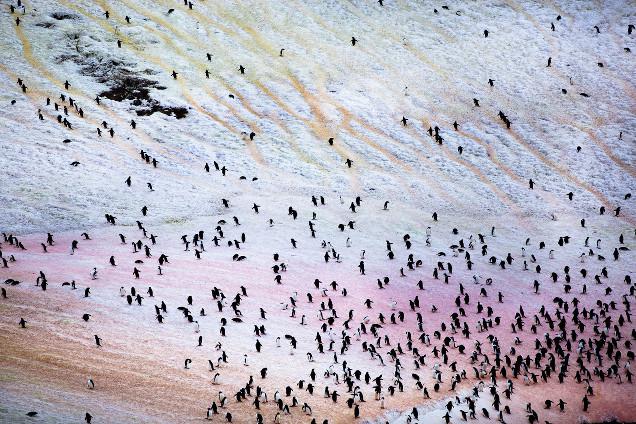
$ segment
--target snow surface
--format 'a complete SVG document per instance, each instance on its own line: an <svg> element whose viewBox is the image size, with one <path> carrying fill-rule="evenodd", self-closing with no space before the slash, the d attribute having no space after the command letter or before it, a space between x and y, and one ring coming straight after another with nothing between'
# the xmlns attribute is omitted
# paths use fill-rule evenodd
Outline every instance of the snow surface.
<svg viewBox="0 0 636 424"><path fill-rule="evenodd" d="M0 230L19 236L27 251L1 242L3 255L17 257L0 276L20 280L0 303L0 422L78 422L89 410L97 422L188 422L201 420L220 389L226 393L236 422L255 422L251 399L239 405L231 397L252 375L270 396L290 385L301 402L309 402L318 421L352 422L354 413L345 406L346 387L321 377L333 356L316 352L317 308L324 299L311 283L338 281L350 294L330 293L341 319L353 309L355 329L364 316L390 315L392 299L406 314L405 324L386 326L386 334L405 348L405 330L420 335L407 301L420 295L425 332L431 334L450 318L460 282L471 292L471 302L492 305L503 324L495 332L506 348L513 343L509 325L521 305L530 319L542 305L554 312L556 295L594 309L597 298L623 307L624 275L633 275L636 263L628 250L615 263L610 256L622 233L631 251L636 245L634 198L626 196L636 185L636 91L633 35L626 33L636 14L634 2L486 1L451 4L394 0L337 1L235 2L194 1L192 10L177 0L57 1L27 1L11 15L7 2L0 11ZM584 414L579 406L585 389L569 376L566 391L555 381L525 387L518 379L507 422L525 422L525 402L532 402L541 419L553 422L598 421L610 416L635 421L633 385L595 381L591 412ZM442 422L450 386L432 394L432 352L427 352L427 366L419 371L433 398L426 401L414 387L412 357L403 355L405 392L386 397L386 410L381 410L370 386L361 385L367 402L360 405L363 420L405 423L412 406L420 406L420 422ZM156 107L187 109L182 119L159 112L140 117L149 104L111 100L100 94L120 86L124 78L144 79ZM243 284L249 291L241 306L244 324L228 323L228 338L219 336L220 316L231 317L229 305L219 314L209 292L216 285L231 299ZM394 364L382 367L356 344L341 359L389 382ZM486 235L487 257L471 251L475 267L471 272L449 246L478 233ZM209 316L199 318L205 346L197 348L196 335L177 309L194 296L193 314L204 306ZM130 241L142 239L136 220L159 237L151 259L131 254ZM205 229L207 250L199 261L183 249L180 238ZM232 360L220 369L220 385L212 385L206 359L216 359L215 342L220 341ZM579 264L586 237L603 240L600 252L608 261ZM442 250L456 269L448 286L430 276ZM527 237L544 270L522 272L521 249ZM68 106L68 95L83 109L83 119L69 106L70 130L57 122L53 102ZM574 292L567 294L549 278L552 271L562 274L565 264L572 268ZM164 325L157 323L146 287L169 306ZM134 286L146 297L142 306L128 306L117 290ZM294 385L314 367L319 375L313 397ZM279 286L272 279L273 252L289 265ZM253 323L268 327L260 357L254 349ZM506 271L487 263L489 255L503 258L510 251L517 260ZM292 332L300 346L292 357L286 343L277 349L274 338ZM566 414L541 409L546 397L568 401ZM324 263L321 240L330 241L343 261ZM474 274L494 280L483 299L471 279ZM280 306L296 291L300 300L295 319ZM210 240L220 219L226 220L221 247L215 249ZM399 277L409 252L424 266ZM325 384L343 394L336 407L322 396ZM156 259L161 252L171 257L163 276L156 275ZM535 337L525 329L521 350L532 355ZM280 422L310 422L297 407ZM580 296L582 266L588 267L588 296ZM272 422L277 409L272 401L261 409L266 422ZM46 293L34 284L40 270L51 282ZM460 338L470 354L475 338L487 345L486 333L473 333L473 342ZM597 286L591 277L607 265L610 277ZM367 276L357 273L361 249L366 249ZM426 132L437 124L445 143L439 145ZM396 261L386 259L385 239L395 243ZM248 237L240 251L226 245L243 233ZM307 223L316 211L317 239L310 238ZM56 245L42 253L47 231L55 234ZM159 161L157 169L140 158L140 149ZM391 284L381 292L374 281L389 275ZM313 207L309 196L325 196L326 206ZM346 208L359 195L363 204L355 214ZM356 229L340 232L336 225L354 220ZM478 382L471 377L460 385L465 394ZM508 130L497 115L501 109L513 122ZM106 346L96 351L92 334L100 334ZM451 355L472 374L467 356ZM117 227L104 223L104 213L117 216ZM407 252L401 238L410 233L414 246ZM69 256L70 241L80 240L80 250ZM60 283L75 279L80 289L72 291ZM97 382L95 392L84 388L89 375ZM473 330L479 317L474 309L467 314ZM559 236L571 235L571 244L558 247ZM228 169L226 177L214 170L213 161ZM362 305L367 297L377 302L371 312ZM432 227L431 248L425 245L427 225ZM257 377L261 366L269 366L268 379ZM541 294L533 295L533 279L541 281ZM141 281L132 280L133 266L142 270ZM298 221L287 215L289 205L299 211ZM268 310L268 321L259 319L258 307ZM101 125L103 120L116 132L112 138ZM182 369L185 357L194 359L190 370ZM506 296L503 306L496 303L497 290ZM98 267L99 279L90 281L91 268ZM247 256L246 262L231 261L235 253ZM307 363L307 351L313 351L317 363ZM39 410L39 418L24 417L29 410ZM119 232L127 236L128 245L119 245ZM27 319L27 329L17 328L20 317ZM85 286L91 286L92 296L81 297ZM118 267L108 265L110 255L117 257ZM313 292L314 304L306 303L306 292ZM259 215L250 210L254 202L262 207ZM247 352L250 367L240 361ZM309 325L298 324L305 313ZM80 239L86 230L93 240Z"/></svg>

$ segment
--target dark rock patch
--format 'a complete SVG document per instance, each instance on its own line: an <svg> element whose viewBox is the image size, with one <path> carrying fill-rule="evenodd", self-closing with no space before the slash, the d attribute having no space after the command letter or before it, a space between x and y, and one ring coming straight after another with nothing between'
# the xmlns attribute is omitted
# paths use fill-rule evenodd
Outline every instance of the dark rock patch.
<svg viewBox="0 0 636 424"><path fill-rule="evenodd" d="M72 20L80 18L77 15L64 13L60 12L55 12L50 15L53 19L60 20L65 20L70 19Z"/></svg>
<svg viewBox="0 0 636 424"><path fill-rule="evenodd" d="M60 63L70 60L80 66L80 71L82 75L93 77L99 83L105 85L107 89L98 94L98 96L119 102L127 101L131 103L138 116L147 116L158 112L181 119L187 115L188 111L187 107L165 106L151 96L151 89L161 90L166 89L156 81L140 75L152 75L156 73L152 70L148 69L138 72L130 69L135 65L115 58L101 56L97 53L78 48L75 52L58 56L55 62Z"/></svg>

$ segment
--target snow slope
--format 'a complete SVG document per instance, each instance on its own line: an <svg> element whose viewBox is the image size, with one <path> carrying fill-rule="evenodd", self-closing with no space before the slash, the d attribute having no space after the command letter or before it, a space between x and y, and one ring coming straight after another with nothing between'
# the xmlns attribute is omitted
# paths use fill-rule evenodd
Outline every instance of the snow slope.
<svg viewBox="0 0 636 424"><path fill-rule="evenodd" d="M332 362L332 352L318 355L314 338L321 325L317 307L326 299L311 283L318 277L338 308L337 335L349 310L354 311L354 329L364 317L406 311L406 322L382 330L405 348L405 331L420 335L408 301L419 295L425 332L432 334L452 314L460 282L472 295L468 316L474 339L461 341L471 353L475 339L489 346L485 333L477 333L475 302L493 307L503 323L493 331L508 350L516 336L508 330L520 305L530 319L544 304L554 316L556 295L595 309L597 298L623 307L624 275L633 275L636 263L628 250L614 263L610 257L621 233L626 248L635 249L633 193L636 181L636 66L633 59L634 35L627 32L636 12L634 2L494 1L457 3L378 1L193 2L191 9L178 0L28 1L11 13L7 2L0 11L0 230L19 236L27 251L1 242L2 253L17 257L0 276L21 281L0 304L0 422L78 422L88 410L98 422L188 422L200 420L220 389L230 398L252 375L270 397L290 384L301 402L309 402L318 421L352 422L354 412L345 406L346 387L322 376ZM531 401L543 420L554 422L599 421L611 416L634 421L632 384L596 381L591 412L584 414L579 406L585 389L569 375L567 392L555 381L525 387L519 378L506 422L525 422L525 404ZM361 417L370 422L405 422L412 407L420 407L420 422L442 422L451 373L444 364L445 385L439 393L432 392L434 359L429 347L426 367L415 371L410 353L403 356L405 392L386 397L386 410L373 400L372 386L362 385ZM216 285L231 299L243 284L249 291L241 306L244 322L227 324L228 338L219 336L221 317L231 318L230 302L220 314L209 292ZM357 343L339 359L390 383L394 364L380 365ZM481 257L477 241L471 271L449 246L485 234L489 254ZM194 299L193 313L204 307L209 315L199 318L205 345L197 347L197 335L177 310L190 294ZM206 252L199 261L181 245L181 236L205 229ZM150 243L137 228L136 220L159 238L151 259L131 252L130 241ZM220 384L212 385L206 359L216 360L219 340L231 361L220 368ZM579 264L585 238L604 240L596 251L608 259ZM522 270L521 248L529 236L528 255L535 254L544 269L541 274ZM550 279L550 272L562 273L567 264L576 275L570 295ZM468 357L453 349L451 355L470 375L459 387L466 395L476 383ZM254 408L231 399L229 407L237 422L254 422ZM448 286L430 276L439 260L453 263L455 271ZM136 286L145 298L142 306L128 305L117 290ZM319 377L312 397L295 385L314 367ZM288 267L279 286L274 282L272 253L278 252ZM568 401L567 413L541 409L546 397ZM433 398L428 401L413 387L412 372L420 373ZM151 305L163 299L169 307L164 325L158 325ZM253 324L266 325L262 354L255 353ZM510 251L516 260L506 271L488 263L489 255L502 259ZM274 339L292 332L300 343L293 355L285 342L279 349ZM342 263L324 262L323 239L341 254ZM525 330L519 350L532 356L535 336ZM226 237L216 249L210 241L221 218ZM157 274L155 260L161 252L171 257L162 277ZM297 407L280 422L311 422ZM325 385L343 395L336 406L322 397ZM272 401L262 406L265 422L273 422L277 409ZM34 284L39 271L45 271L50 285L46 293ZM297 291L299 300L295 318L283 307ZM408 253L423 261L421 269L406 270ZM243 233L248 237L240 251L226 244ZM591 277L608 266L610 276L597 286ZM310 238L307 223L316 211L317 239ZM385 239L393 242L397 261L386 259ZM47 231L55 234L56 245L42 253ZM437 125L444 140L440 146L426 131ZM493 279L493 286L473 285L472 275ZM140 149L159 161L156 168L140 158ZM367 276L360 275L357 266L364 248ZM313 207L309 196L325 196L326 206ZM355 214L347 206L359 195L363 204ZM391 284L379 291L375 279L390 276ZM104 213L117 216L117 227L104 223ZM340 232L336 225L355 220L355 228ZM500 110L513 122L509 130L497 116ZM95 350L93 333L104 339L104 349ZM72 122L71 130L56 121L58 113ZM80 250L69 256L70 241L80 240ZM89 375L97 382L95 392L84 388ZM401 239L410 233L414 246L407 251ZM478 402L496 418L488 397ZM560 248L558 238L571 235L572 243ZM267 380L257 378L262 366L270 368ZM69 96L83 109L83 117L68 103ZM286 214L291 205L300 213L297 221ZM583 265L590 271L587 281L577 276ZM268 321L259 320L259 306L268 310ZM60 283L73 280L80 289L73 291ZM431 247L425 245L427 227L432 226ZM362 303L368 297L376 302L371 312ZM213 168L214 161L228 170L225 176ZM534 279L541 281L541 293L533 294ZM91 268L98 267L99 279L90 281ZM235 253L247 256L246 262L231 261ZM133 266L141 269L141 281L132 277ZM334 293L327 285L335 279L341 286ZM39 418L24 417L28 410L39 410ZM26 330L16 326L22 316L28 321ZM183 368L185 357L193 359L190 371ZM506 297L502 305L495 300L498 290ZM126 235L128 245L119 245L119 233ZM117 257L118 267L108 265L110 255ZM250 367L242 366L242 355L248 354ZM144 294L151 285L157 301ZM625 336L635 327L629 322L622 331ZM579 294L585 282L590 294ZM309 350L317 362L306 362ZM490 297L479 298L482 286ZM88 285L93 294L81 297ZM591 322L585 336L594 335Z"/></svg>
<svg viewBox="0 0 636 424"><path fill-rule="evenodd" d="M445 9L433 4L354 2L266 4L199 2L190 10L177 2L63 2L28 2L21 26L7 24L14 18L3 9L2 93L4 105L2 146L4 162L17 164L3 178L2 202L20 199L21 208L9 208L5 229L16 231L73 228L100 221L107 204L128 220L126 190L119 182L131 174L143 179L149 170L134 165L142 148L161 162L162 188L174 202L161 213L164 220L204 213L207 195L203 164L216 159L236 175L261 176L258 190L277 191L271 182L285 179L290 195L318 188L327 193L369 193L446 211L470 210L477 215L514 213L518 216L547 216L551 212L593 214L602 203L610 209L627 204L622 198L634 186L634 60L622 49L632 45L626 29L634 10L623 2L556 4L498 2ZM104 99L99 107L92 99L130 74L156 83L162 89L150 88L150 96L162 105L188 108L187 116L180 120L160 113L136 118L134 104ZM44 98L58 99L66 79L72 84L68 92L86 112L86 119L70 116L75 129L69 131L49 118L57 116ZM117 137L97 137L96 128L104 120L114 127ZM437 124L445 143L439 147L424 131ZM508 131L496 115L501 109L513 123ZM24 95L15 81L20 76L29 88ZM74 195L59 182L74 180ZM530 177L537 183L538 191L526 190ZM46 121L35 120L37 108L44 110ZM139 123L136 131L127 126L132 117ZM75 159L83 163L78 169L66 166ZM354 168L343 166L347 158L354 160ZM407 128L401 126L402 115L410 120ZM257 135L252 142L245 136L253 130ZM481 108L473 107L472 98L480 99ZM460 132L452 130L453 121L460 123ZM353 35L359 40L354 48L349 41ZM336 139L333 148L326 143L329 137ZM573 203L564 194L575 192ZM247 69L243 76L238 71L239 64ZM554 66L544 67L550 55ZM61 144L68 137L76 143ZM592 28L601 25L600 35Z"/></svg>

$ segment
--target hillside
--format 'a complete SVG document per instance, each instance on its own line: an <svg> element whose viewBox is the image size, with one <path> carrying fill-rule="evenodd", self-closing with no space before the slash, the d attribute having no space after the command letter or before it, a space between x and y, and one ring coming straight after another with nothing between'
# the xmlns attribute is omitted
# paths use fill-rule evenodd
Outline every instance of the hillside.
<svg viewBox="0 0 636 424"><path fill-rule="evenodd" d="M629 308L634 299L636 224L633 193L636 186L636 64L633 58L636 8L632 2L504 1L445 3L392 0L233 2L157 0L33 1L5 2L0 11L0 231L0 251L7 262L0 274L7 295L0 302L0 422L80 422L87 411L99 422L188 422L201 420L221 390L229 399L214 423L231 411L235 422L254 422L259 411L266 422L353 422L355 404L366 422L415 422L411 408L419 408L419 422L443 422L448 400L470 397L481 379L487 388L477 400L478 422L499 417L488 390L497 345L512 361L527 354L532 366L516 377L498 375L498 395L511 410L505 422L527 422L529 401L542 422L636 420L632 407L636 391L627 379L636 333ZM576 381L578 342L588 340L581 358L598 342L606 361L586 360L594 393L591 410L581 410L587 383ZM356 391L347 390L344 359L353 371L383 376L384 409L374 397L374 384L355 378ZM252 378L270 399L255 411L253 392L240 404L234 396ZM533 363L546 334L569 344L568 356L549 341L540 368ZM313 368L318 375L313 396L298 384ZM448 415L458 423L467 404L462 400ZM273 402L277 390L292 410L288 415ZM207 360L215 361L225 351L230 359L211 372ZM551 356L557 360L551 377L539 378ZM615 361L622 379L616 376L608 346L623 353ZM145 298L125 304L132 285ZM222 312L210 291L216 287L223 291ZM324 396L325 386L341 395L335 404ZM556 376L562 363L570 367L561 386ZM504 399L507 378L514 380L514 396ZM435 353L444 345L449 350L447 363ZM567 331L553 328L562 316L567 318ZM171 259L158 270L156 261L163 253ZM358 332L380 324L376 336ZM566 412L557 411L558 398L567 400ZM578 312L585 310L584 329L578 327ZM300 411L305 401L312 407L312 417ZM495 327L483 328L484 320L500 319ZM267 334L253 334L259 325L267 326ZM432 390L440 369L441 390ZM95 390L86 389L86 379L94 378ZM191 237L202 232L205 247ZM450 380L465 371L455 389ZM387 392L403 380L403 391ZM168 312L151 307L164 301ZM426 399L417 380L431 391ZM556 404L544 411L547 396ZM196 333L188 316L201 324ZM43 292L41 272L50 286ZM62 282L77 282L76 292ZM403 322L388 322L403 312ZM378 347L372 355L364 342Z"/></svg>

